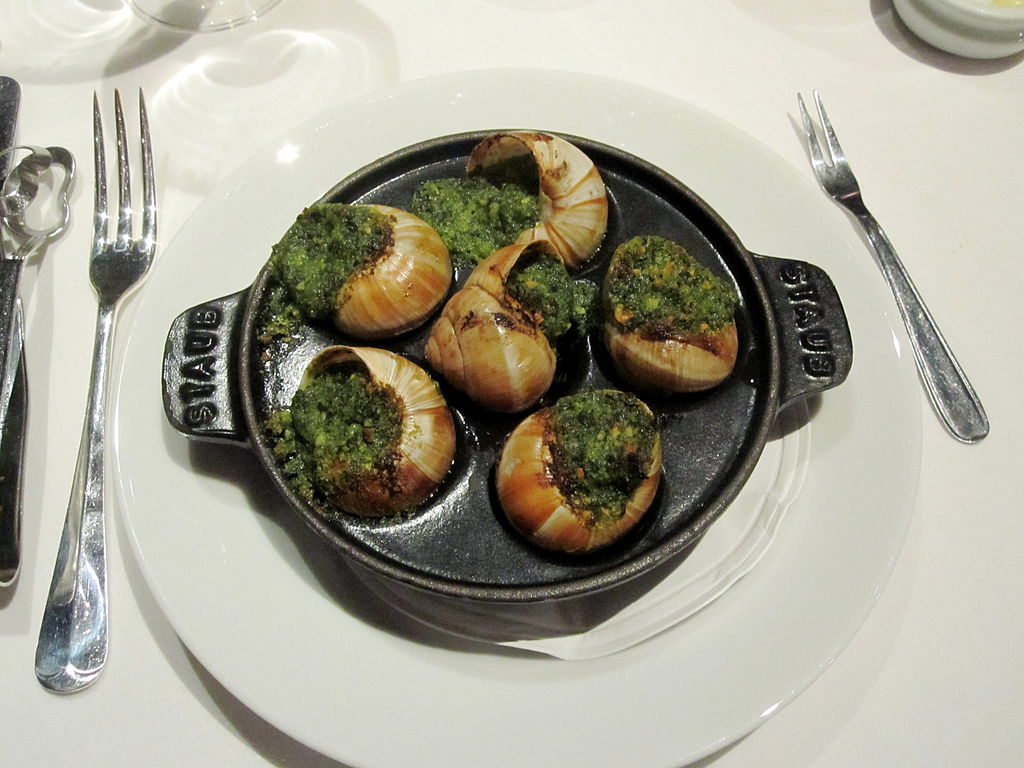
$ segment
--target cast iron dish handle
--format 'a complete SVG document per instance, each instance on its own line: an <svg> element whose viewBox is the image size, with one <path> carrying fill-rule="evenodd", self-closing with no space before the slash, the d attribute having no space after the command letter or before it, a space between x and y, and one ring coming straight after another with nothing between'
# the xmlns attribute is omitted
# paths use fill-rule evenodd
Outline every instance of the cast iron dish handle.
<svg viewBox="0 0 1024 768"><path fill-rule="evenodd" d="M166 416L175 429L193 438L248 445L249 439L238 391L238 346L246 301L250 288L198 305L184 312L173 321L166 340L163 364L163 397Z"/></svg>
<svg viewBox="0 0 1024 768"><path fill-rule="evenodd" d="M853 356L852 339L844 311L833 282L823 270L807 262L751 254L763 279L776 319L780 348L780 387L779 410L798 400L821 392L842 383L850 371Z"/></svg>

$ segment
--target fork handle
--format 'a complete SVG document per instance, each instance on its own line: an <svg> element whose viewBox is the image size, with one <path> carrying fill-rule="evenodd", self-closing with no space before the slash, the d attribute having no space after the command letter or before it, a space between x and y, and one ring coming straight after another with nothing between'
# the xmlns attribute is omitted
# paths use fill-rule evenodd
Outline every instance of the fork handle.
<svg viewBox="0 0 1024 768"><path fill-rule="evenodd" d="M883 229L870 213L856 214L877 256L879 264L889 284L909 335L919 373L929 397L943 424L954 437L966 443L978 442L989 433L989 423L981 402L931 315Z"/></svg>
<svg viewBox="0 0 1024 768"><path fill-rule="evenodd" d="M35 673L43 686L60 693L70 693L86 687L98 677L106 661L108 645L108 627L104 489L106 397L112 341L114 306L101 301L98 314L88 404L70 498L49 593L44 610L35 659Z"/></svg>

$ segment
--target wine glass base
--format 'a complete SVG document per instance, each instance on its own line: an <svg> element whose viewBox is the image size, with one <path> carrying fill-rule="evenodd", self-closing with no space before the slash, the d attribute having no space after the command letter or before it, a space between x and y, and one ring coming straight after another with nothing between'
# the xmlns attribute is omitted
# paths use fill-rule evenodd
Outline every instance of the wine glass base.
<svg viewBox="0 0 1024 768"><path fill-rule="evenodd" d="M148 23L167 29L182 32L212 32L231 28L254 21L278 4L282 0L126 0L128 4L136 14Z"/></svg>

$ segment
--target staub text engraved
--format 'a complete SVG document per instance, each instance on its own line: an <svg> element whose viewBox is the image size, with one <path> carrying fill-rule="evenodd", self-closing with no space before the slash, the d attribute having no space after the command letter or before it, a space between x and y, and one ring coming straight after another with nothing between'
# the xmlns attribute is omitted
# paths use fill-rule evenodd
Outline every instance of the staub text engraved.
<svg viewBox="0 0 1024 768"><path fill-rule="evenodd" d="M201 306L188 311L182 346L183 361L180 368L182 380L178 390L182 403L182 419L189 428L197 429L211 425L217 417L219 410L213 399L217 392L216 376L217 370L217 358L213 353L219 345L223 316L218 308L211 306Z"/></svg>
<svg viewBox="0 0 1024 768"><path fill-rule="evenodd" d="M807 375L817 378L833 377L836 372L836 363L830 329L827 323L826 310L817 285L805 264L798 262L783 262L779 270L780 279L787 286L786 295L790 303L802 350L802 366Z"/></svg>

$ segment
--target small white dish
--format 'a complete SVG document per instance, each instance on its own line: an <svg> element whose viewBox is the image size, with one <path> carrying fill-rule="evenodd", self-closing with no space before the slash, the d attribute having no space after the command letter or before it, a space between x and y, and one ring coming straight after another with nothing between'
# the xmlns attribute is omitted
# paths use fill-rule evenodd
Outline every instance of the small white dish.
<svg viewBox="0 0 1024 768"><path fill-rule="evenodd" d="M960 56L982 59L992 59L1013 55L1024 51L1024 2L1020 0L894 0L894 6L901 19L916 35L937 48Z"/></svg>

